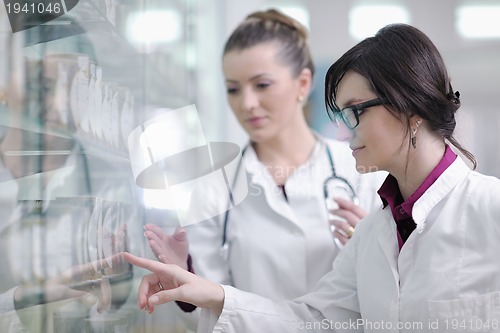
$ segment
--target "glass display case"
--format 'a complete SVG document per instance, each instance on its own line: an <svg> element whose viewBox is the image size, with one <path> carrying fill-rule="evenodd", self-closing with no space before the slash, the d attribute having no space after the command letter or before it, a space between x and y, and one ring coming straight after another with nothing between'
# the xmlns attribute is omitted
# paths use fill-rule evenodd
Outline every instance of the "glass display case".
<svg viewBox="0 0 500 333"><path fill-rule="evenodd" d="M61 4L66 13L50 16L33 15L21 7L14 16L14 1L5 1L0 11L0 176L1 183L0 204L3 218L0 224L0 246L2 253L0 268L0 332L184 332L183 326L170 311L166 311L159 322L136 307L136 284L144 272L135 269L121 259L118 253L127 251L146 256L150 255L143 233L143 225L150 214L144 204L142 193L132 174L127 142L129 133L160 109L173 109L196 102L196 59L192 55L195 44L197 1L100 0L60 1L28 1L24 3ZM153 13L167 15L169 25L147 30L147 21L154 19ZM168 226L171 214L167 212L154 216ZM158 29L164 29L160 39L154 39Z"/></svg>

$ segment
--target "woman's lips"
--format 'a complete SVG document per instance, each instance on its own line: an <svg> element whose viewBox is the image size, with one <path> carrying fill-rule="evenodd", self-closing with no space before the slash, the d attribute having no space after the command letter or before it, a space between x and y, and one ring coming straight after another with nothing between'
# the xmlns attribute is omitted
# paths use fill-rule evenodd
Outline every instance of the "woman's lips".
<svg viewBox="0 0 500 333"><path fill-rule="evenodd" d="M254 127L258 127L263 125L265 123L266 119L265 117L253 117L248 119L247 118L247 123Z"/></svg>
<svg viewBox="0 0 500 333"><path fill-rule="evenodd" d="M360 151L366 147L364 146L360 146L358 147L354 147L350 148L352 149L352 155L354 156Z"/></svg>

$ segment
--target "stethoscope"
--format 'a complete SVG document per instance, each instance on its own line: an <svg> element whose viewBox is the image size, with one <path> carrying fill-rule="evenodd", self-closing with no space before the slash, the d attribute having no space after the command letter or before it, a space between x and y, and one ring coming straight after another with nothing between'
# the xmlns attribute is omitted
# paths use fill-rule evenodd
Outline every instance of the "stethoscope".
<svg viewBox="0 0 500 333"><path fill-rule="evenodd" d="M332 217L330 210L335 208L333 198L329 197L335 193L335 196L345 197L357 205L359 204L359 200L354 188L347 179L337 176L330 148L324 143L326 152L331 170L331 175L323 181L323 191L325 206L330 220ZM229 206L224 215L222 230L222 241L220 251L220 255L227 261L229 254L229 244L227 241L227 230L228 228L230 207ZM234 188L236 180L241 168L243 158L248 146L247 144L242 150L241 157L236 170L235 177L232 188ZM336 245L341 248L343 246L338 239L334 237ZM332 225L332 231L335 229Z"/></svg>

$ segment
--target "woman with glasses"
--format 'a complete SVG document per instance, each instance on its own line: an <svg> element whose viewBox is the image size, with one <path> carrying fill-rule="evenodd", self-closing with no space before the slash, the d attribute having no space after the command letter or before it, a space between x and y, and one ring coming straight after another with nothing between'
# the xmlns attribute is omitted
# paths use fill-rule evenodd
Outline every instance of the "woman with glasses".
<svg viewBox="0 0 500 333"><path fill-rule="evenodd" d="M329 200L340 195L338 189L347 181L358 194L362 209L348 201L339 201L341 205L330 222L335 223L338 230L334 233L345 243L359 219L365 215L364 211L382 205L376 191L384 179L384 174L359 175L355 170L353 158L347 144L324 138L308 127L303 110L310 91L314 68L307 40L307 32L301 23L275 10L251 13L235 30L226 42L222 60L228 102L238 121L249 137L238 173L246 172L248 182L248 195L244 201L232 209L209 220L186 227L172 236L166 234L159 226L147 223L145 234L153 251L161 262L177 264L188 270L187 241L195 273L219 283L229 284L244 290L275 299L295 298L311 291L321 277L331 270L332 263L339 250L335 243L329 223L323 190L324 182L328 190ZM208 188L201 199L210 202L221 198L209 194ZM335 176L330 180L334 168Z"/></svg>
<svg viewBox="0 0 500 333"><path fill-rule="evenodd" d="M335 119L341 118L354 132L350 145L358 167L376 166L390 173L378 193L384 204L382 209L371 213L358 224L354 235L335 260L333 270L324 277L313 292L293 301L276 302L229 287L214 284L172 266L146 260L126 254L126 259L153 272L144 278L139 289L139 306L153 311L158 304L178 299L206 308L199 332L214 331L237 332L351 331L356 332L499 332L500 325L500 180L471 170L451 148L461 152L475 168L476 160L454 139L455 115L460 106L459 93L453 90L445 65L436 47L423 32L409 25L397 24L384 27L374 36L362 41L348 51L330 67L326 77L326 101ZM159 291L158 282L165 290Z"/></svg>

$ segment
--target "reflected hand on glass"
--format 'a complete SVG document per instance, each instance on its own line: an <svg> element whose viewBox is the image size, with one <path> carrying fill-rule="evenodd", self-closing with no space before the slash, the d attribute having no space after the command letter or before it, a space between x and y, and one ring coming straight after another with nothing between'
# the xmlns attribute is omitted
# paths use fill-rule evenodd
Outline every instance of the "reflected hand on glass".
<svg viewBox="0 0 500 333"><path fill-rule="evenodd" d="M174 264L186 270L188 269L187 263L189 251L189 244L185 230L181 228L177 228L174 234L170 235L166 233L158 226L154 224L146 224L144 227L146 231L144 233L153 252L160 262L168 264Z"/></svg>
<svg viewBox="0 0 500 333"><path fill-rule="evenodd" d="M35 284L25 284L17 287L14 296L14 303L17 310L31 306L56 302L66 300L75 300L87 305L91 306L97 303L97 311L101 313L110 309L112 297L110 280L106 277L102 277L100 271L96 271L95 267L99 267L102 270L109 267L104 259L97 262L88 263L72 267L58 276L49 279L41 283ZM120 254L112 256L111 261L123 261Z"/></svg>
<svg viewBox="0 0 500 333"><path fill-rule="evenodd" d="M339 241L344 246L352 235L359 221L367 215L366 211L351 201L343 198L334 198L333 200L338 204L338 208L330 210L330 214L334 218L329 220L330 225L334 227L333 230L334 235Z"/></svg>

